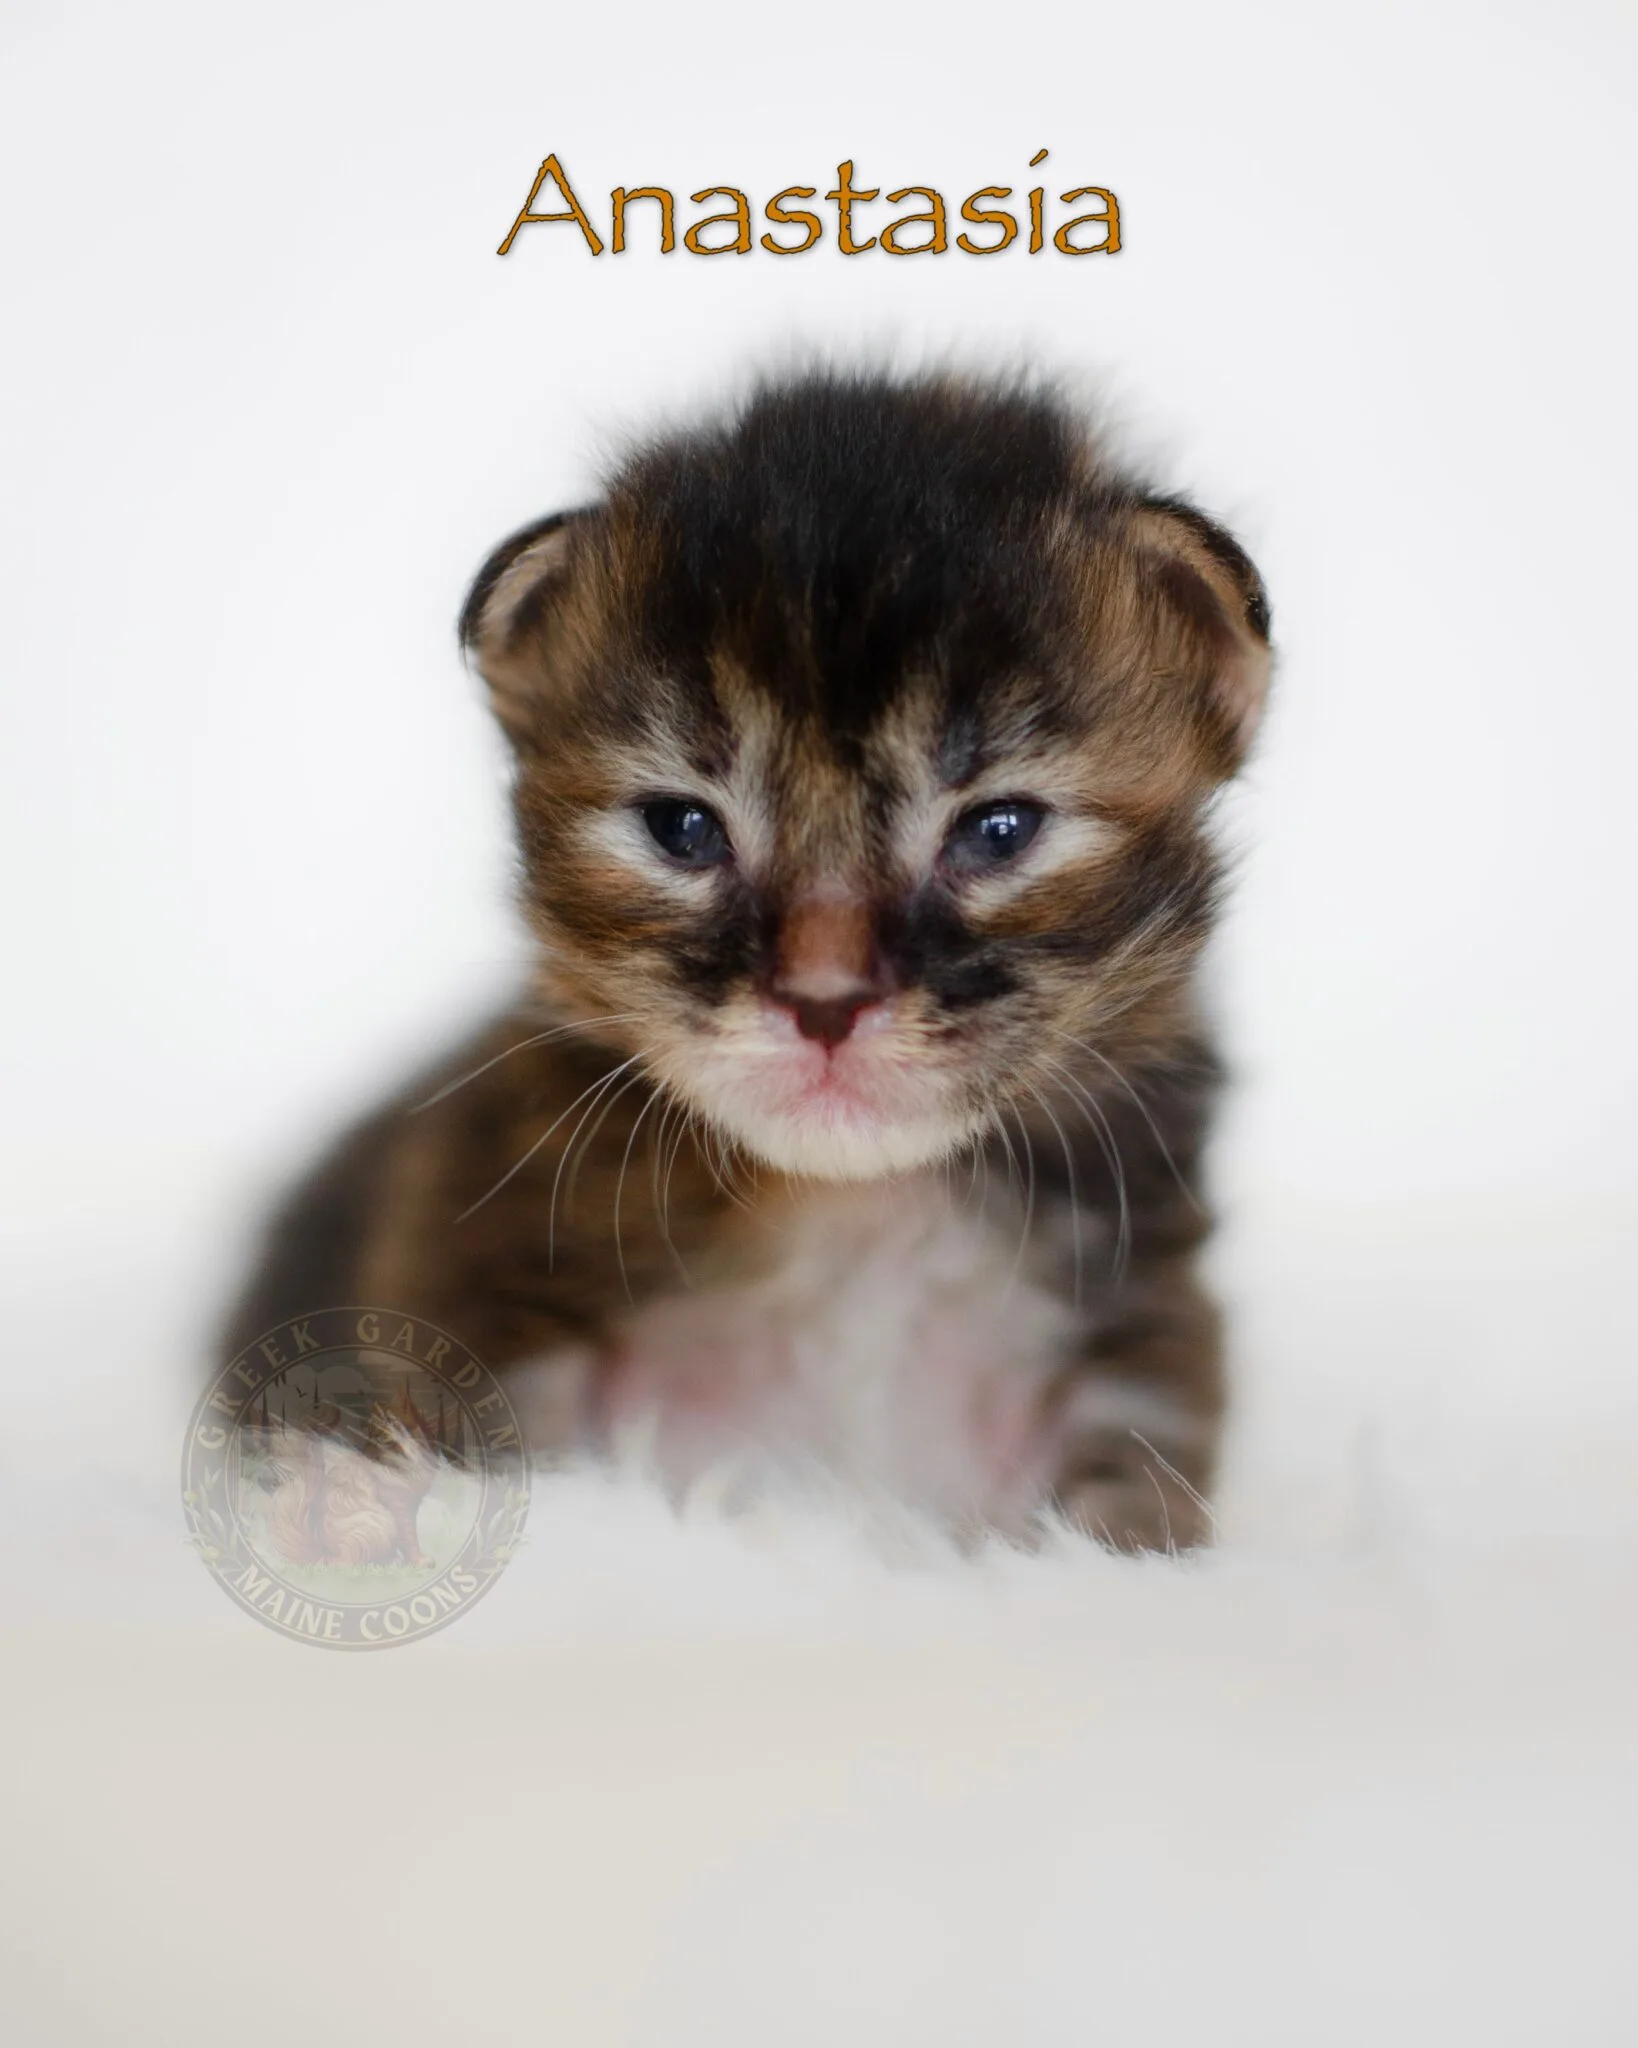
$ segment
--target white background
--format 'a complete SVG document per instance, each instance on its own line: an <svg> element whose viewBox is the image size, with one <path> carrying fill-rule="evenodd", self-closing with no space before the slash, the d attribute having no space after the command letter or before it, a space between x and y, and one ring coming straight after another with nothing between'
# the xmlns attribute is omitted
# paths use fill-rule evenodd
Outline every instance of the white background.
<svg viewBox="0 0 1638 2048"><path fill-rule="evenodd" d="M18 2039L80 2044L532 2040L653 2047L1081 2041L1606 2048L1635 2038L1630 1950L1638 1440L1633 938L1633 140L1638 24L1628 1L1411 0L1372 8L1214 0L810 10L461 5L8 4L0 20L3 1087L7 1312L0 1326L0 1807L0 1994ZM499 534L585 490L601 444L791 347L864 345L1056 366L1105 390L1132 444L1242 533L1268 575L1283 665L1267 735L1231 821L1247 858L1217 977L1240 1083L1215 1156L1242 1397L1220 1548L1202 1568L1081 1553L886 1570L839 1530L687 1523L587 1475L542 1487L525 1552L471 1620L401 1657L335 1661L246 1625L183 1547L174 1488L182 1406L259 1206L319 1139L488 1000L516 965L498 745L452 641L465 581ZM555 228L493 253L549 149L604 213L613 184L826 186L845 155L866 185L1023 186L1043 145L1054 186L1112 185L1128 235L1116 259L747 257L591 257Z"/></svg>
<svg viewBox="0 0 1638 2048"><path fill-rule="evenodd" d="M1632 12L1600 4L1188 5L778 13L759 7L13 5L3 64L5 528L6 1225L38 1338L0 1363L24 1399L53 1373L181 1371L230 1280L256 1207L313 1145L503 986L516 958L498 744L452 639L466 579L502 532L582 494L606 441L796 346L1039 361L1103 389L1129 443L1243 534L1271 586L1281 662L1274 712L1234 820L1248 853L1219 979L1241 1086L1216 1156L1246 1393L1240 1512L1255 1519L1258 1460L1276 1457L1330 1499L1379 1400L1406 1441L1490 1405L1578 1420L1628 1406L1635 1323L1623 1272L1634 1213L1632 670ZM549 150L603 221L612 184L827 186L845 155L865 185L1108 184L1125 209L1119 257L840 258L833 238L803 257L655 255L649 208L626 256L592 259L569 229L534 228L494 253Z"/></svg>

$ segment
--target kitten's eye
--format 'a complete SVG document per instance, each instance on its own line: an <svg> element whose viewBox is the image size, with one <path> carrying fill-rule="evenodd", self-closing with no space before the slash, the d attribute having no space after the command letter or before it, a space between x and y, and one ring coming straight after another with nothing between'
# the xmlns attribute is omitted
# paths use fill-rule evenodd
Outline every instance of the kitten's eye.
<svg viewBox="0 0 1638 2048"><path fill-rule="evenodd" d="M1007 863L1024 851L1036 836L1045 817L1042 807L1020 799L1007 799L977 807L958 818L946 838L944 850L945 862L967 873L981 873Z"/></svg>
<svg viewBox="0 0 1638 2048"><path fill-rule="evenodd" d="M642 816L653 841L672 859L691 868L717 865L729 858L730 850L725 828L710 809L686 799L662 799L642 805Z"/></svg>

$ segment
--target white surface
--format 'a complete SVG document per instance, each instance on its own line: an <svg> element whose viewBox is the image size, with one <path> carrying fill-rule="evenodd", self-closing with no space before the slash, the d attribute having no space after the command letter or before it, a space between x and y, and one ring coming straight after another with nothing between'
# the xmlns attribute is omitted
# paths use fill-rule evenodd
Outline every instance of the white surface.
<svg viewBox="0 0 1638 2048"><path fill-rule="evenodd" d="M898 12L891 20L406 6L13 8L1 71L6 722L0 833L12 969L3 1010L9 1318L0 1367L12 1577L5 1985L28 2041L349 2040L1059 2040L1626 2042L1638 2018L1618 1920L1633 1820L1634 1160L1630 265L1634 17L1598 5L1166 5ZM1250 850L1220 980L1244 1084L1217 1155L1243 1391L1220 1558L1196 1576L1102 1561L888 1569L824 1526L678 1535L642 1496L567 1489L494 1599L438 1645L345 1667L257 1636L181 1553L170 1501L179 1397L255 1206L309 1142L481 1001L514 960L496 743L451 644L466 577L501 531L582 491L599 438L798 340L989 355L1021 348L1106 385L1134 443L1243 533L1269 578L1283 663L1270 729L1234 818ZM850 154L869 184L1025 185L1038 147L1063 182L1112 184L1126 213L1119 258L772 259L589 258L553 229L493 252L549 148L579 187L819 184Z"/></svg>
<svg viewBox="0 0 1638 2048"><path fill-rule="evenodd" d="M580 1476L542 1488L525 1548L484 1603L444 1635L383 1655L340 1659L258 1630L182 1548L170 1469L175 1430L114 1418L77 1431L59 1460L39 1435L7 1484L0 1534L16 1572L8 1610L0 2025L27 2043L437 2043L453 2039L763 2048L763 2043L1232 2042L1250 2048L1379 2048L1380 2042L1618 2045L1638 2020L1630 1924L1638 1683L1632 1529L1596 1513L1598 1476L1500 1423L1418 1443L1435 1473L1346 1488L1347 1527L1318 1537L1299 1493L1262 1489L1263 1523L1192 1566L1114 1559L1076 1541L1046 1555L953 1558L915 1531L791 1508L729 1527L704 1503L678 1522L638 1485ZM1481 1510L1522 1482L1534 1527L1441 1523L1442 1466ZM1601 1446L1629 1474L1636 1447L1630 1420Z"/></svg>

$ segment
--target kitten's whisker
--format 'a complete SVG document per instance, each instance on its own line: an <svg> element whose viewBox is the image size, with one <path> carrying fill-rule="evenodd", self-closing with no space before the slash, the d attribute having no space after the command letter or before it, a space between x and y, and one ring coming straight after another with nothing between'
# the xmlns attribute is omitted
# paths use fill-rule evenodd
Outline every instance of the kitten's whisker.
<svg viewBox="0 0 1638 2048"><path fill-rule="evenodd" d="M706 1167L714 1185L725 1198L734 1200L733 1193L724 1181L713 1143L713 1129L709 1120L690 1110L690 1125L698 1155Z"/></svg>
<svg viewBox="0 0 1638 2048"><path fill-rule="evenodd" d="M713 1132L721 1151L722 1178L719 1182L728 1198L749 1215L756 1215L755 1207L739 1191L734 1179L734 1167L738 1152L737 1145L731 1134L716 1127Z"/></svg>
<svg viewBox="0 0 1638 2048"><path fill-rule="evenodd" d="M672 1174L680 1148L686 1136L686 1113L673 1104L676 1109L675 1125L661 1186L658 1208L661 1235L684 1283L691 1289L694 1285L691 1274L673 1238L669 1221L669 1197Z"/></svg>
<svg viewBox="0 0 1638 2048"><path fill-rule="evenodd" d="M580 1172L604 1123L615 1106L632 1087L640 1084L645 1077L641 1072L631 1075L599 1105L593 1105L596 1115L579 1146L578 1152L569 1167L569 1174L564 1190L565 1214L567 1218ZM574 1152L575 1139L571 1138L569 1151Z"/></svg>
<svg viewBox="0 0 1638 2048"><path fill-rule="evenodd" d="M616 1184L613 1208L613 1225L617 1264L628 1301L635 1304L624 1259L621 1225L621 1206L624 1181L635 1142L644 1121L659 1099L658 1091L653 1091L640 1109L628 1135Z"/></svg>
<svg viewBox="0 0 1638 2048"><path fill-rule="evenodd" d="M970 1208L974 1195L977 1190L979 1169L983 1152L982 1137L976 1133L970 1141L970 1157L968 1186L964 1200L964 1207Z"/></svg>
<svg viewBox="0 0 1638 2048"><path fill-rule="evenodd" d="M1171 1463L1161 1454L1152 1442L1134 1428L1129 1433L1153 1458L1162 1471L1173 1480L1201 1512L1215 1534L1219 1526L1217 1514L1206 1497Z"/></svg>
<svg viewBox="0 0 1638 2048"><path fill-rule="evenodd" d="M1032 1142L1020 1112L1013 1108L1012 1113L1017 1123L1020 1138L1023 1144L1028 1167L1028 1177L1024 1211L1019 1237L1018 1247L1006 1290L1010 1293L1018 1278L1033 1223L1036 1199L1036 1170ZM1008 1149L1011 1156L1010 1143Z"/></svg>
<svg viewBox="0 0 1638 2048"><path fill-rule="evenodd" d="M559 1175L568 1167L568 1179L563 1188L565 1218L567 1222L579 1171L603 1123L617 1102L634 1086L639 1084L644 1077L641 1073L628 1076L613 1092L588 1106L570 1139L559 1165ZM557 1183L554 1179L552 1214L549 1220L549 1271L555 1256L555 1214ZM585 1128L595 1112L595 1121ZM575 1149L577 1141L581 1141L577 1156Z"/></svg>
<svg viewBox="0 0 1638 2048"><path fill-rule="evenodd" d="M757 1213L752 1203L740 1192L734 1172L739 1150L731 1134L717 1127L708 1125L719 1147L721 1170L720 1184L728 1199L748 1215L755 1216Z"/></svg>
<svg viewBox="0 0 1638 2048"><path fill-rule="evenodd" d="M1068 1180L1072 1233L1073 1261L1073 1303L1077 1310L1082 1306L1082 1255L1080 1206L1072 1152L1065 1132L1044 1094L1032 1084L1027 1084L1030 1092L1052 1124L1063 1152Z"/></svg>
<svg viewBox="0 0 1638 2048"><path fill-rule="evenodd" d="M1113 1129L1102 1107L1080 1081L1066 1068L1048 1056L1041 1056L1045 1065L1060 1075L1064 1083L1080 1101L1104 1157L1115 1180L1118 1202L1118 1222L1113 1277L1118 1281L1125 1278L1129 1266L1131 1246L1131 1220L1129 1195L1125 1170Z"/></svg>
<svg viewBox="0 0 1638 2048"><path fill-rule="evenodd" d="M683 1110L675 1096L666 1095L658 1125L651 1139L652 1158L650 1180L652 1201L662 1240L686 1285L692 1286L691 1277L673 1239L669 1224L668 1201L670 1178L670 1164L674 1163Z"/></svg>
<svg viewBox="0 0 1638 2048"><path fill-rule="evenodd" d="M600 1025L635 1020L636 1013L619 1013L612 1015L566 1023L521 1039L412 1107L411 1114L418 1114L436 1105L518 1052Z"/></svg>
<svg viewBox="0 0 1638 2048"><path fill-rule="evenodd" d="M1181 1172L1169 1147L1153 1116L1130 1080L1113 1062L1086 1041L1061 1032L1056 1035L1064 1042L1077 1047L1099 1062L1124 1091L1144 1120L1177 1186L1197 1213L1203 1216L1206 1212L1196 1193Z"/></svg>
<svg viewBox="0 0 1638 2048"><path fill-rule="evenodd" d="M661 1208L666 1232L669 1239L669 1195L678 1158L685 1142L692 1142L692 1113L685 1104L679 1103L676 1123L666 1164L661 1193Z"/></svg>
<svg viewBox="0 0 1638 2048"><path fill-rule="evenodd" d="M726 1196L728 1192L722 1181L711 1142L709 1125L703 1118L695 1117L692 1121L694 1140L697 1152L718 1192Z"/></svg>
<svg viewBox="0 0 1638 2048"><path fill-rule="evenodd" d="M657 1215L660 1207L660 1173L669 1125L675 1106L674 1099L667 1096L660 1118L650 1140L650 1186L652 1203Z"/></svg>
<svg viewBox="0 0 1638 2048"><path fill-rule="evenodd" d="M1008 1190L1016 1189L1021 1183L1021 1175L1018 1169L1016 1155L1004 1122L1005 1112L1004 1104L997 1115L995 1128L1004 1148L1008 1165Z"/></svg>
<svg viewBox="0 0 1638 2048"><path fill-rule="evenodd" d="M591 1098L564 1147L553 1179L548 1216L548 1271L555 1271L555 1217L559 1191L566 1165L575 1140L602 1093L642 1057L638 1054L609 1071L576 1098L570 1109Z"/></svg>
<svg viewBox="0 0 1638 2048"><path fill-rule="evenodd" d="M613 1077L605 1075L600 1077L572 1101L534 1142L520 1159L481 1197L455 1219L457 1224L462 1223L497 1194L521 1171L585 1097ZM641 1055L634 1055L613 1072L618 1073L636 1062Z"/></svg>
<svg viewBox="0 0 1638 2048"><path fill-rule="evenodd" d="M1187 895L1174 890L1132 931L1112 948L1100 964L1106 976L1125 965L1128 960L1151 950L1174 926L1179 912L1188 913L1190 906ZM1151 970L1131 991L1125 1000L1113 1008L1101 1013L1101 1022L1123 1014L1169 980L1177 980L1176 971L1169 969L1156 970L1151 963Z"/></svg>

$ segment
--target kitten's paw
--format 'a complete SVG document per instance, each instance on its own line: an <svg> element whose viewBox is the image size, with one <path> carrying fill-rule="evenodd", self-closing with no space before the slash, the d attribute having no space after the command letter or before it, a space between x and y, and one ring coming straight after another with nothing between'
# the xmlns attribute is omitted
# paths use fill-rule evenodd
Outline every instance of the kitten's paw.
<svg viewBox="0 0 1638 2048"><path fill-rule="evenodd" d="M1124 1551L1181 1551L1212 1540L1213 1514L1202 1492L1216 1433L1214 1419L1195 1414L1169 1396L1148 1387L1095 1376L1073 1386L1058 1412L1051 1505L1066 1521L1109 1546Z"/></svg>
<svg viewBox="0 0 1638 2048"><path fill-rule="evenodd" d="M1188 1550L1211 1540L1213 1530L1210 1506L1186 1480L1141 1454L1095 1457L1065 1477L1053 1494L1054 1510L1071 1525L1109 1547L1126 1552Z"/></svg>

